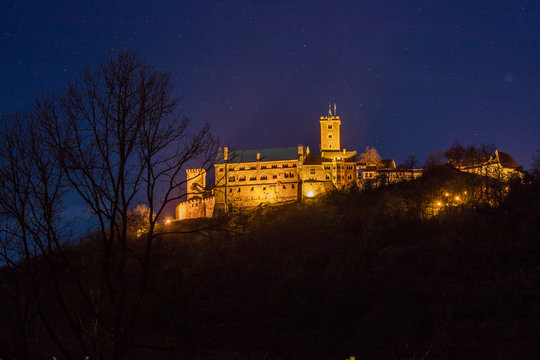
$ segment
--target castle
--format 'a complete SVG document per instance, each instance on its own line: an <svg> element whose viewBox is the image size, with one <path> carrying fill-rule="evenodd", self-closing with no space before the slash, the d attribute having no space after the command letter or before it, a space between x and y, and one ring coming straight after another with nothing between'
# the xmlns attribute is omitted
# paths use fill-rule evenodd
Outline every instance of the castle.
<svg viewBox="0 0 540 360"><path fill-rule="evenodd" d="M361 188L369 185L376 186L417 178L422 174L422 169L397 169L394 160L357 161L357 152L341 149L341 119L337 114L335 109L330 108L327 116L320 116L320 155L311 154L309 147L301 145L291 147L245 150L229 150L228 146L219 150L215 163L215 186L206 186L206 171L202 169L187 169L187 200L176 206L175 217L179 220L206 217L224 213L234 209L252 208L264 204L275 204L315 198L332 190L346 188L354 184ZM499 166L511 172L517 165L509 155L498 151L489 163L490 167ZM473 167L464 171L475 172L484 167L479 163L479 168Z"/></svg>
<svg viewBox="0 0 540 360"><path fill-rule="evenodd" d="M333 189L341 189L357 182L356 162L357 152L341 149L341 119L337 114L335 109L330 108L327 116L320 117L320 155L311 154L309 147L300 145L293 147L232 151L225 147L219 151L215 164L215 185L210 189L206 185L206 172L202 169L187 169L187 201L180 203L176 209L176 218L180 220L197 217L209 217L216 213L223 213L235 208L249 208L264 204L291 202L319 196Z"/></svg>

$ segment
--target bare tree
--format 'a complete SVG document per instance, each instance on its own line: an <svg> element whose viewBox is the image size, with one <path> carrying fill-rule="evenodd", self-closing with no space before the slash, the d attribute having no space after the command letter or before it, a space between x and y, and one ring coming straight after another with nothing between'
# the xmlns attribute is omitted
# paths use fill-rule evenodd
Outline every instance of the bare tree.
<svg viewBox="0 0 540 360"><path fill-rule="evenodd" d="M456 140L448 150L444 152L444 156L446 157L453 166L459 169L461 166L465 156L465 149L461 143Z"/></svg>
<svg viewBox="0 0 540 360"><path fill-rule="evenodd" d="M360 154L359 157L359 161L364 161L368 164L378 164L381 160L381 158L378 153L376 149L377 148L367 146L365 149L365 152Z"/></svg>
<svg viewBox="0 0 540 360"><path fill-rule="evenodd" d="M96 259L99 263L100 272L98 284L103 284L100 289L88 289L85 295L93 306L94 315L91 322L83 324L82 331L100 340L99 346L93 345L96 353L112 353L113 358L124 358L133 346L139 319L136 315L144 304L151 289L152 246L158 233L158 222L168 204L181 198L185 182L182 171L186 165L197 162L200 167L207 167L218 149L207 125L191 133L191 122L177 113L177 100L171 96L171 80L169 75L160 73L138 60L134 54L121 53L110 57L95 70L84 68L78 81L70 84L64 96L47 98L37 104L41 127L47 130L49 146L55 150L61 167L71 188L81 197L91 211L98 225L99 251ZM140 203L148 205L147 230L138 237L130 231L130 210ZM135 294L128 288L127 281L135 272L139 280Z"/></svg>
<svg viewBox="0 0 540 360"><path fill-rule="evenodd" d="M76 321L71 315L66 296L58 280L60 271L59 266L66 259L62 250L63 241L66 237L60 218L62 199L65 189L63 181L64 177L55 153L45 145L43 134L40 130L34 114L29 113L21 115L3 117L0 141L0 213L2 220L0 227L0 260L5 270L9 270L10 278L3 281L2 291L5 298L10 299L18 319L17 324L6 324L20 330L15 343L14 355L29 359L36 350L31 344L39 336L35 331L38 318L58 350L69 358L69 353L64 346L53 324L56 320L47 303L46 294L55 294L55 308L63 317L66 326L75 334L80 335ZM77 336L78 347L85 350L85 340Z"/></svg>

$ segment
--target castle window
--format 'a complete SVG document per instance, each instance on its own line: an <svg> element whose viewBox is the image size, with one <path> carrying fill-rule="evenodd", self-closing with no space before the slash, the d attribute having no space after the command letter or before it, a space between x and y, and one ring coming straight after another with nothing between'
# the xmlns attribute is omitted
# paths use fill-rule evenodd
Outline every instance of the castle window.
<svg viewBox="0 0 540 360"><path fill-rule="evenodd" d="M233 176L229 177L229 181L232 182L236 181L235 180L235 178L236 177Z"/></svg>
<svg viewBox="0 0 540 360"><path fill-rule="evenodd" d="M266 190L266 187L263 187L262 190Z"/></svg>
<svg viewBox="0 0 540 360"><path fill-rule="evenodd" d="M219 172L223 172L224 170L221 166L219 169Z"/></svg>
<svg viewBox="0 0 540 360"><path fill-rule="evenodd" d="M250 191L254 191L254 187L251 187Z"/></svg>
<svg viewBox="0 0 540 360"><path fill-rule="evenodd" d="M277 174L273 174L273 179L275 179L279 176Z"/></svg>
<svg viewBox="0 0 540 360"><path fill-rule="evenodd" d="M310 169L310 174L313 175L316 173L316 170L313 168Z"/></svg>
<svg viewBox="0 0 540 360"><path fill-rule="evenodd" d="M291 187L292 188L294 189L295 188L295 184L292 184Z"/></svg>
<svg viewBox="0 0 540 360"><path fill-rule="evenodd" d="M273 167L271 168L277 168L278 167L277 164L275 164L271 166Z"/></svg>
<svg viewBox="0 0 540 360"><path fill-rule="evenodd" d="M256 168L256 166L250 166L250 170L255 170Z"/></svg>
<svg viewBox="0 0 540 360"><path fill-rule="evenodd" d="M337 180L341 180L341 175L337 175Z"/></svg>
<svg viewBox="0 0 540 360"><path fill-rule="evenodd" d="M352 178L353 177L349 174L347 177L347 179L351 180Z"/></svg>
<svg viewBox="0 0 540 360"><path fill-rule="evenodd" d="M326 175L326 180L329 180L330 178L330 177L327 173Z"/></svg>
<svg viewBox="0 0 540 360"><path fill-rule="evenodd" d="M326 170L330 170L330 166L328 165L324 165L324 169Z"/></svg>
<svg viewBox="0 0 540 360"><path fill-rule="evenodd" d="M332 134L330 134L329 133L328 138L332 138Z"/></svg>
<svg viewBox="0 0 540 360"><path fill-rule="evenodd" d="M294 175L291 171L291 173L289 173L289 177L292 178L294 177Z"/></svg>
<svg viewBox="0 0 540 360"><path fill-rule="evenodd" d="M232 188L231 189L230 187L229 192L232 193Z"/></svg>
<svg viewBox="0 0 540 360"><path fill-rule="evenodd" d="M285 178L288 178L289 176L288 172L287 174L286 172L284 175Z"/></svg>
<svg viewBox="0 0 540 360"><path fill-rule="evenodd" d="M286 189L286 185L283 185L283 189Z"/></svg>
<svg viewBox="0 0 540 360"><path fill-rule="evenodd" d="M256 176L254 175L253 174L250 178L251 182L252 181L256 180Z"/></svg>
<svg viewBox="0 0 540 360"><path fill-rule="evenodd" d="M265 165L261 165L261 169L265 169L268 167Z"/></svg>
<svg viewBox="0 0 540 360"><path fill-rule="evenodd" d="M241 192L241 187L240 189L239 187L237 192Z"/></svg>
<svg viewBox="0 0 540 360"><path fill-rule="evenodd" d="M332 125L328 125L328 129L332 129Z"/></svg>
<svg viewBox="0 0 540 360"><path fill-rule="evenodd" d="M283 167L284 168L288 168L288 164L283 164L282 168Z"/></svg>
<svg viewBox="0 0 540 360"><path fill-rule="evenodd" d="M331 144L330 143L329 148L331 148Z"/></svg>
<svg viewBox="0 0 540 360"><path fill-rule="evenodd" d="M245 167L240 167L239 170L245 170Z"/></svg>
<svg viewBox="0 0 540 360"><path fill-rule="evenodd" d="M239 179L239 181L246 181L246 177L244 176L240 176Z"/></svg>
<svg viewBox="0 0 540 360"><path fill-rule="evenodd" d="M267 176L265 175L264 175L260 177L260 180L267 180Z"/></svg>
<svg viewBox="0 0 540 360"><path fill-rule="evenodd" d="M292 167L295 168L296 166L296 164L292 164Z"/></svg>

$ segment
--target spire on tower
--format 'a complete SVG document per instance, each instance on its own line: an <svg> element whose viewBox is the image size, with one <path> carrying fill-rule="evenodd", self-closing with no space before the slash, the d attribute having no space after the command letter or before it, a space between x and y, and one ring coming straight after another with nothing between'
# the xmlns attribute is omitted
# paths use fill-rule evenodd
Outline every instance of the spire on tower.
<svg viewBox="0 0 540 360"><path fill-rule="evenodd" d="M331 103L329 103L329 108L328 115L331 116L332 116L332 112Z"/></svg>
<svg viewBox="0 0 540 360"><path fill-rule="evenodd" d="M334 116L337 116L337 113L336 104L334 101Z"/></svg>

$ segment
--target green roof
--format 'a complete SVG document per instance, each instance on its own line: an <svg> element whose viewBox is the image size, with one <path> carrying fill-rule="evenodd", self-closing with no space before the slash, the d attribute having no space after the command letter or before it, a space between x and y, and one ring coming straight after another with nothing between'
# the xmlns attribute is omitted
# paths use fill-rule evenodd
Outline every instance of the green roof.
<svg viewBox="0 0 540 360"><path fill-rule="evenodd" d="M298 160L298 147L283 147L281 148L255 149L245 150L229 150L227 163L238 163L262 161ZM219 152L216 159L216 164L221 164L225 163L223 156L223 152ZM257 159L257 153L260 153L260 160Z"/></svg>

